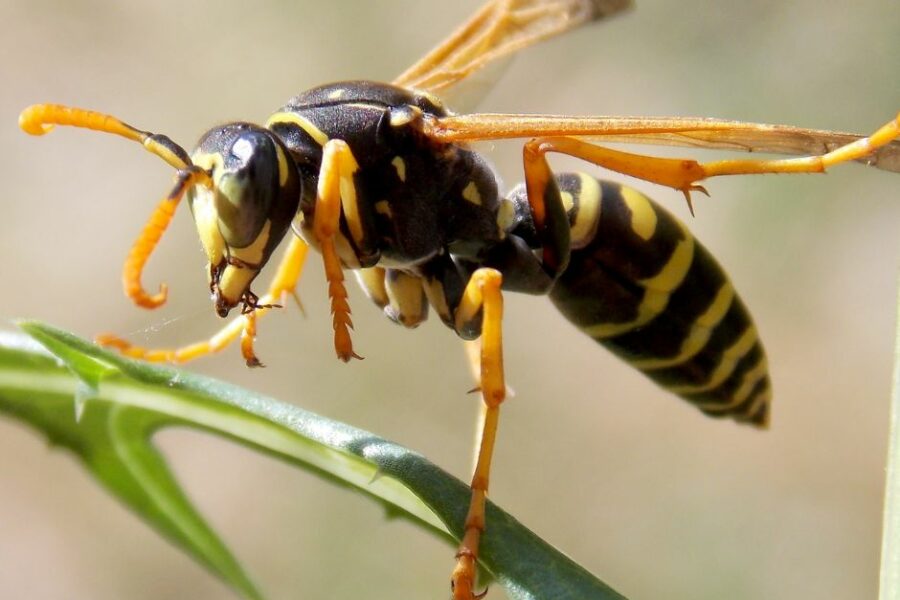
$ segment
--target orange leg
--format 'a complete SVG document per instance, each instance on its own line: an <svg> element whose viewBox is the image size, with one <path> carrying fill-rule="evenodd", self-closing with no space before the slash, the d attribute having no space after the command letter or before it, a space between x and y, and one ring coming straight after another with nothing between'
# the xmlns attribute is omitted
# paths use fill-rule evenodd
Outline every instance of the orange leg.
<svg viewBox="0 0 900 600"><path fill-rule="evenodd" d="M242 353L249 366L257 366L261 364L253 351L253 339L255 335L257 318L268 312L271 308L261 307L235 318L207 340L177 348L163 348L151 349L135 345L113 334L103 334L96 337L95 341L101 345L115 348L127 356L154 362L164 362L183 363L221 350L241 336ZM289 245L266 294L260 299L259 304L275 306L284 303L287 296L292 294L296 298L295 289L301 275L308 249L307 244L298 236L292 236Z"/></svg>
<svg viewBox="0 0 900 600"><path fill-rule="evenodd" d="M352 177L358 169L358 164L346 142L335 139L327 142L324 147L318 185L315 214L314 233L321 248L329 290L333 320L335 350L339 358L346 362L353 358L362 358L353 351L352 342L349 331L352 327L351 313L345 287L342 266L335 247L335 237L338 233L342 202L342 195L354 185Z"/></svg>
<svg viewBox="0 0 900 600"><path fill-rule="evenodd" d="M483 309L480 370L480 387L485 409L476 464L471 484L472 494L470 504L464 526L463 536L457 554L457 563L451 579L454 600L473 600L485 594L474 594L476 565L480 540L485 527L485 505L489 484L490 471L499 418L499 408L505 397L505 388L502 353L502 321L503 303L501 291L502 276L497 270L482 268L475 272L468 283L455 316L457 327L475 318L479 311Z"/></svg>
<svg viewBox="0 0 900 600"><path fill-rule="evenodd" d="M805 157L778 159L743 159L714 161L703 163L690 159L671 159L634 154L606 148L574 137L540 137L527 142L525 146L526 178L529 188L544 175L536 168L530 176L529 163L537 164L547 152L556 152L569 155L617 172L682 191L693 213L690 194L694 191L706 193L705 189L695 183L708 178L727 175L791 173L822 173L827 169L838 164L863 158L900 137L900 117L885 125L869 136L844 145L824 154ZM539 224L543 214L541 207L532 200L536 220Z"/></svg>

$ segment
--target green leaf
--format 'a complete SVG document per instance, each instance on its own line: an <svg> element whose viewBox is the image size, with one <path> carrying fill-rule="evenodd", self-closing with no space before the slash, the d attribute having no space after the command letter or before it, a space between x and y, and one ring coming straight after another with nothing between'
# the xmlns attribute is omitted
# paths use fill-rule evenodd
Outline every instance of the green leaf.
<svg viewBox="0 0 900 600"><path fill-rule="evenodd" d="M469 487L414 452L375 435L231 385L175 369L133 361L105 351L70 334L39 323L26 322L19 325L44 347L19 334L0 334L0 411L44 433L51 442L75 453L92 475L107 489L161 533L248 599L263 598L225 545L188 500L150 439L163 426L188 426L211 432L287 461L384 504L390 510L450 540L459 539L469 499ZM619 594L538 537L505 512L489 502L487 510L488 529L482 542L481 563L515 600L596 598L603 600L623 599Z"/></svg>

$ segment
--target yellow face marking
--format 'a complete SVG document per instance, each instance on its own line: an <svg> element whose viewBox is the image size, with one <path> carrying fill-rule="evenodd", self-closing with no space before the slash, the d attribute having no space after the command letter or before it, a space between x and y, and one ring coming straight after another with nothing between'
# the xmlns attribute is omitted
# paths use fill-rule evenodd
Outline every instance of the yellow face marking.
<svg viewBox="0 0 900 600"><path fill-rule="evenodd" d="M228 264L222 271L219 280L219 290L222 296L232 304L236 304L240 299L258 273L259 269ZM271 222L267 220L257 238L248 246L244 248L228 248L230 256L248 264L259 265L265 258L264 251L269 239Z"/></svg>
<svg viewBox="0 0 900 600"><path fill-rule="evenodd" d="M260 232L253 242L249 246L242 248L230 248L230 255L246 263L253 264L259 264L265 259L264 250L269 241L271 225L271 221L267 220L264 224Z"/></svg>
<svg viewBox="0 0 900 600"><path fill-rule="evenodd" d="M301 128L321 146L325 146L329 139L327 135L322 131L308 119L292 112L279 112L270 116L266 123L266 128L271 128L274 124L283 123L295 124Z"/></svg>
<svg viewBox="0 0 900 600"><path fill-rule="evenodd" d="M693 357L704 348L711 336L713 328L722 320L732 304L735 294L733 286L727 280L719 290L713 301L706 311L697 318L683 342L677 355L667 358L630 361L631 366L646 371L671 367L685 362Z"/></svg>
<svg viewBox="0 0 900 600"><path fill-rule="evenodd" d="M249 287L259 270L250 268L242 268L231 265L227 265L220 276L219 283L219 290L223 298L230 304L234 305L239 302L243 294Z"/></svg>
<svg viewBox="0 0 900 600"><path fill-rule="evenodd" d="M689 395L709 391L721 385L734 371L738 363L753 347L757 343L758 335L755 326L749 326L737 341L724 352L719 362L706 383L696 385L674 386L666 388L671 392L680 395Z"/></svg>
<svg viewBox="0 0 900 600"><path fill-rule="evenodd" d="M198 151L191 154L191 161L196 166L211 172L214 178L214 183L216 183L215 178L220 175L223 165L223 157L218 153L203 153Z"/></svg>
<svg viewBox="0 0 900 600"><path fill-rule="evenodd" d="M466 201L479 206L482 204L482 198L477 186L474 181L470 181L462 192L462 196Z"/></svg>
<svg viewBox="0 0 900 600"><path fill-rule="evenodd" d="M633 189L625 187L621 187L621 194L624 201L632 212L631 225L633 232L644 240L648 240L654 235L658 220L656 212L647 197Z"/></svg>
<svg viewBox="0 0 900 600"><path fill-rule="evenodd" d="M392 212L389 202L386 200L381 200L375 203L375 209L376 213L384 215L388 217L389 219L393 217Z"/></svg>
<svg viewBox="0 0 900 600"><path fill-rule="evenodd" d="M191 204L196 228L201 242L210 264L219 264L224 258L227 245L218 227L218 215L215 204L215 191L202 186L197 186L190 192L193 196Z"/></svg>
<svg viewBox="0 0 900 600"><path fill-rule="evenodd" d="M394 167L401 182L406 182L406 164L404 159L399 156L395 156L391 163Z"/></svg>
<svg viewBox="0 0 900 600"><path fill-rule="evenodd" d="M599 223L602 200L602 193L599 182L595 178L588 175L579 173L580 183L580 189L578 207L578 211L570 232L571 241L570 245L572 249L582 248L592 241ZM564 205L567 198L563 197Z"/></svg>
<svg viewBox="0 0 900 600"><path fill-rule="evenodd" d="M287 182L289 175L289 170L288 162L283 149L278 145L276 145L276 153L279 170L279 185L283 187Z"/></svg>

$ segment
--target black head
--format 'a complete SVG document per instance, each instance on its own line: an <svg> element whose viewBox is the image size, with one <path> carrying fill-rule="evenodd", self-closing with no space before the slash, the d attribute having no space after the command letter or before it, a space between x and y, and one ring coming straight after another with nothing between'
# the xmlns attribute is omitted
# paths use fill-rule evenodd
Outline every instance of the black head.
<svg viewBox="0 0 900 600"><path fill-rule="evenodd" d="M196 227L209 261L209 282L217 313L222 317L240 303L254 297L249 292L250 285L287 232L297 209L301 193L301 183L293 160L281 141L271 131L249 123L231 123L211 130L204 135L190 159L194 165L208 171L213 183L212 187L196 186L189 192L189 200Z"/></svg>

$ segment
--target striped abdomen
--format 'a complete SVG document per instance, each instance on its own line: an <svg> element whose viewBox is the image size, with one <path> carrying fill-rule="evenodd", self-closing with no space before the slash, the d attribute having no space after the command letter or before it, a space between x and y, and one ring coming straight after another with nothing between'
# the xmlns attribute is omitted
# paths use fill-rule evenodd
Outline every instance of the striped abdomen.
<svg viewBox="0 0 900 600"><path fill-rule="evenodd" d="M571 262L550 293L552 301L571 322L664 388L684 398L711 416L725 416L762 426L767 423L771 390L765 354L752 319L722 268L680 221L639 192L611 182L601 182L585 174L564 174L557 177L573 231Z"/></svg>

